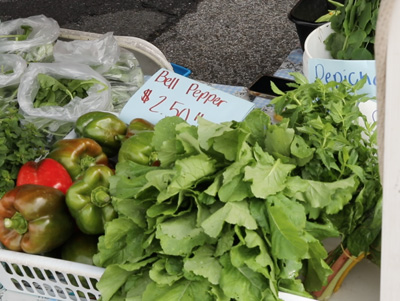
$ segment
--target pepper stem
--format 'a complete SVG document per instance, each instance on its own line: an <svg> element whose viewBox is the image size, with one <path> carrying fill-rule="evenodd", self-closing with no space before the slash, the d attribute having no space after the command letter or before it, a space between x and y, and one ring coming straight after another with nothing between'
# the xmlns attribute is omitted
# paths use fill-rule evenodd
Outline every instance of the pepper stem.
<svg viewBox="0 0 400 301"><path fill-rule="evenodd" d="M104 207L108 205L111 201L111 197L110 197L108 188L103 186L98 186L91 191L91 202L98 207Z"/></svg>
<svg viewBox="0 0 400 301"><path fill-rule="evenodd" d="M17 212L10 218L5 218L4 221L4 226L9 229L13 229L14 230L21 235L27 232L28 230L28 223L24 217L18 212Z"/></svg>
<svg viewBox="0 0 400 301"><path fill-rule="evenodd" d="M82 171L86 171L88 168L96 163L96 159L94 157L87 155L83 157L82 157L80 161L80 166Z"/></svg>

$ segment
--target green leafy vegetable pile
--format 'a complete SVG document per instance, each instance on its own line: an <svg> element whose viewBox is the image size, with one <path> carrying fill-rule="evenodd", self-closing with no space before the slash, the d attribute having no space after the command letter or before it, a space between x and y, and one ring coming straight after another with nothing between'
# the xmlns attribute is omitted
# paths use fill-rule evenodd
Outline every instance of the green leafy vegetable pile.
<svg viewBox="0 0 400 301"><path fill-rule="evenodd" d="M33 102L34 109L35 108L46 106L60 106L62 107L68 104L74 97L78 97L82 99L88 96L87 91L95 84L99 84L103 86L107 89L107 86L103 83L93 78L88 80L73 79L69 78L65 78L57 79L49 75L40 73L37 77L39 84L39 89L37 93Z"/></svg>
<svg viewBox="0 0 400 301"><path fill-rule="evenodd" d="M1 100L0 104L4 109L0 111L0 197L15 186L15 181L17 178L18 172L22 165L28 161L31 161L42 156L47 152L46 147L46 136L31 123L24 123L23 117L18 113L18 109L14 106L3 105Z"/></svg>
<svg viewBox="0 0 400 301"><path fill-rule="evenodd" d="M330 20L333 31L325 41L326 48L331 54L334 59L354 60L374 60L374 54L375 34L380 2L380 0L345 0L343 6L339 3L331 2L337 6L336 13L331 16Z"/></svg>
<svg viewBox="0 0 400 301"><path fill-rule="evenodd" d="M176 117L166 117L157 124L151 146L157 151L161 167L139 165L129 160L116 165L116 174L110 180L110 190L118 217L107 224L98 244L99 251L94 257L94 264L107 268L97 286L104 300L256 300L279 300L279 291L310 297L312 292L320 290L333 270L325 261L328 255L321 241L328 237L342 237L343 248L348 248L353 255L369 251L369 246L379 237L381 188L379 180L375 143L376 139L372 125L363 126L358 122L365 119L356 104L366 100L365 96L354 94L363 82L354 87L345 82L324 84L320 81L308 84L303 76L296 74L296 89L284 94L276 89L282 96L274 99L275 110L285 118L278 124L272 124L269 116L260 110L254 110L241 122L228 122L216 124L200 118L197 128Z"/></svg>
<svg viewBox="0 0 400 301"><path fill-rule="evenodd" d="M363 252L368 253L370 245L380 238L382 189L380 180L377 150L377 139L376 124L369 124L366 117L359 111L358 104L370 100L369 96L365 94L357 95L357 91L363 87L366 81L366 76L354 86L345 81L339 84L335 81L324 85L320 80L309 84L304 77L297 75L295 80L299 85L296 89L274 99L271 103L274 107L276 112L285 118L287 126L301 136L301 141L297 141L296 148L306 155L313 149L314 154L307 164L297 166L293 173L306 180L317 180L334 185L353 178L357 183L351 202L346 203L343 190L338 194L332 195L335 199L344 201L338 208L332 208L333 202L327 206L334 210L323 211L310 208L310 216L314 219L328 219L341 234L343 238L343 246L356 256ZM314 201L319 200L327 203L327 194L313 194ZM380 258L372 258L378 262ZM297 193L296 197L302 199ZM280 150L279 156L283 155Z"/></svg>

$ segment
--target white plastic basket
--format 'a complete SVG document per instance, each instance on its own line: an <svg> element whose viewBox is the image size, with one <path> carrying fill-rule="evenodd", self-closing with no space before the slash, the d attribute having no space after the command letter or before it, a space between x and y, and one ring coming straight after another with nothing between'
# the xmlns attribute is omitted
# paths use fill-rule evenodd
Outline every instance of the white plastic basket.
<svg viewBox="0 0 400 301"><path fill-rule="evenodd" d="M150 43L145 40L136 37L124 36L114 36L119 46L127 49L133 52L136 58L139 62L142 69L144 75L152 75L157 72L160 68L164 68L173 71L173 67L168 61L165 56L157 47ZM103 35L95 33L60 28L60 39L71 40L92 40L100 38Z"/></svg>
<svg viewBox="0 0 400 301"><path fill-rule="evenodd" d="M6 290L27 294L34 296L39 296L59 300L85 300L90 301L100 299L100 292L96 289L96 285L105 270L99 267L53 258L16 252L2 249L0 252L0 281Z"/></svg>
<svg viewBox="0 0 400 301"><path fill-rule="evenodd" d="M40 299L61 300L72 300L76 301L84 300L91 301L100 299L100 293L96 288L96 284L105 270L99 267L42 256L23 253L0 249L0 282L7 291L31 295ZM140 64L144 75L150 76L157 72L161 67L172 71L173 67L158 48L146 41L135 37L115 36L117 41L120 46L133 52ZM99 38L101 34L65 29L61 29L60 34L60 39L71 40L89 40ZM6 300L18 300L14 297Z"/></svg>

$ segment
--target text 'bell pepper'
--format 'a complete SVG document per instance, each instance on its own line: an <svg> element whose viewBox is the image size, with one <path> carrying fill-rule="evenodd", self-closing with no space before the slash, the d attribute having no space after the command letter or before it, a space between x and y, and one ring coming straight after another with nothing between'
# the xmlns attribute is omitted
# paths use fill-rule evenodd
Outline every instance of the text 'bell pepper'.
<svg viewBox="0 0 400 301"><path fill-rule="evenodd" d="M140 132L130 137L122 143L121 147L118 154L118 162L131 161L142 165L155 166L159 166L160 164L157 153L152 146L152 140L155 132Z"/></svg>
<svg viewBox="0 0 400 301"><path fill-rule="evenodd" d="M34 184L47 186L56 188L65 194L68 189L72 184L72 179L68 172L62 164L53 159L49 158L45 158L37 162L33 161L29 161L24 164L20 169L17 177L16 186L27 184Z"/></svg>
<svg viewBox="0 0 400 301"><path fill-rule="evenodd" d="M154 131L154 125L148 121L144 119L140 118L134 118L129 124L126 133L126 138L128 138L132 136L141 132L147 132Z"/></svg>
<svg viewBox="0 0 400 301"><path fill-rule="evenodd" d="M56 188L41 185L29 184L25 184L14 188L6 193L0 200L0 242L7 248L14 251L22 251L28 253L35 254L46 253L62 245L71 235L75 227L74 221L69 213L65 203L65 197L63 193Z"/></svg>
<svg viewBox="0 0 400 301"><path fill-rule="evenodd" d="M68 190L66 196L66 203L72 216L73 216L79 229L86 234L100 234L104 233L104 227L105 223L114 219L117 215L111 203L111 197L109 193L109 178L114 175L114 171L105 165L95 165L88 168L81 179L77 180Z"/></svg>
<svg viewBox="0 0 400 301"><path fill-rule="evenodd" d="M102 146L104 152L109 156L113 156L117 154L121 144L121 142L125 137L127 129L127 125L115 115L109 112L95 111L84 114L78 118L75 124L75 131L78 136L90 138L94 140Z"/></svg>
<svg viewBox="0 0 400 301"><path fill-rule="evenodd" d="M57 161L63 165L70 175L73 181L82 176L86 169L91 166L98 164L108 165L108 157L103 151L101 146L94 140L89 138L76 138L74 139L67 139L59 140L53 144L47 157Z"/></svg>

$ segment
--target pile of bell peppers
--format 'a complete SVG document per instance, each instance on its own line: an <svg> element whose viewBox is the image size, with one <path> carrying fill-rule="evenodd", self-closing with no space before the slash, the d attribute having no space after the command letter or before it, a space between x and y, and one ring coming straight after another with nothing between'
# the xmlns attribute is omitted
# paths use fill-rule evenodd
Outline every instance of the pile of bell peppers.
<svg viewBox="0 0 400 301"><path fill-rule="evenodd" d="M46 157L25 163L19 171L15 187L4 195L0 200L0 241L7 249L34 254L55 254L64 259L93 265L92 257L97 251L98 237L104 233L105 224L114 219L117 215L112 206L112 199L109 193L109 180L114 174L114 166L117 161L131 160L139 164L156 166L160 163L155 152L150 145L154 134L154 125L143 119L137 118L126 124L114 114L109 112L94 111L82 115L75 123L76 138L59 140L51 145Z"/></svg>

